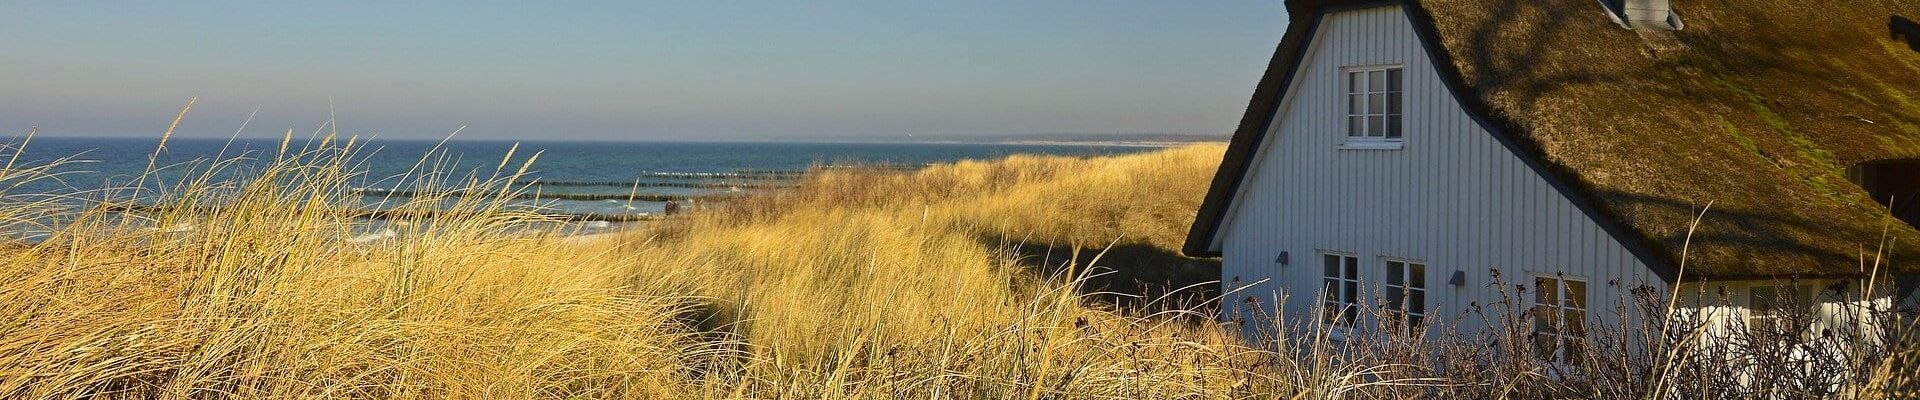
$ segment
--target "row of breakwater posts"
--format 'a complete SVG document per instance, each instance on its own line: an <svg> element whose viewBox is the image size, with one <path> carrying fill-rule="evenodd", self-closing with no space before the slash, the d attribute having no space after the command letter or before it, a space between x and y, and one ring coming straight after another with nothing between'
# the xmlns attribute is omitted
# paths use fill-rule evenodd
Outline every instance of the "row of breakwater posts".
<svg viewBox="0 0 1920 400"><path fill-rule="evenodd" d="M820 165L801 170L741 170L718 172L672 172L642 171L641 176L646 178L692 180L768 180L783 181L800 179L817 170L871 170L904 172L918 170L926 167L931 164L893 163L877 163L869 164Z"/></svg>
<svg viewBox="0 0 1920 400"><path fill-rule="evenodd" d="M640 175L644 178L684 180L725 180L729 179L742 180L795 180L804 178L809 171L805 170L765 170L761 171L747 170L739 171L715 172L661 172L643 171Z"/></svg>
<svg viewBox="0 0 1920 400"><path fill-rule="evenodd" d="M525 183L525 185L547 187L599 187L664 188L713 189L774 189L792 187L793 184L780 181L731 181L709 182L622 182L600 181L535 181Z"/></svg>
<svg viewBox="0 0 1920 400"><path fill-rule="evenodd" d="M342 208L326 211L342 216L360 219L380 220L421 219L433 219L447 217L480 216L479 212L467 211L406 209ZM518 213L527 216L528 222L586 222L590 221L625 222L650 221L664 219L664 215L641 213ZM217 213L224 209L220 206L208 205L173 205L117 203L104 203L100 206L110 212L145 213L186 210L204 213Z"/></svg>
<svg viewBox="0 0 1920 400"><path fill-rule="evenodd" d="M570 193L535 190L495 191L467 191L461 190L427 191L369 188L352 189L353 194L364 196L404 198L439 196L452 197L475 196L497 196L504 199L525 200L628 201L699 203L709 204L743 196L740 191L790 188L810 173L819 170L866 170L900 172L914 171L927 166L923 164L877 164L873 165L850 165L818 166L805 170L786 170L707 172L645 172L641 176L668 182L546 181L533 181L525 183L528 187L580 187L595 186L640 188L719 189L736 191L684 195L626 193ZM343 208L328 211L353 218L386 220L467 216L475 213L469 211L367 208ZM667 218L664 214L650 213L541 212L525 213L532 220L564 222L587 222L591 221L622 222L652 221ZM147 213L188 209L197 212L215 213L222 209L216 205L182 205L142 204L124 201L100 203L109 212Z"/></svg>
<svg viewBox="0 0 1920 400"><path fill-rule="evenodd" d="M352 190L354 194L366 196L379 196L403 198L434 196L462 197L469 196L497 196L504 199L525 200L573 200L588 201L621 200L658 202L675 201L685 201L693 199L710 199L734 196L730 194L686 195L634 194L598 193L553 193L524 190L503 192L493 191L474 193L460 190L440 191L419 191L361 188Z"/></svg>

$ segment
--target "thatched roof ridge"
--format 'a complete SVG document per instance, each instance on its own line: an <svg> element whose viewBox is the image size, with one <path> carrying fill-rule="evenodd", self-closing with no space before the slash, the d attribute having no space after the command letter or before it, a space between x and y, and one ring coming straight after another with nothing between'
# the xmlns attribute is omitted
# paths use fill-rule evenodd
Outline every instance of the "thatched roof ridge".
<svg viewBox="0 0 1920 400"><path fill-rule="evenodd" d="M1288 2L1293 22L1251 104L1189 240L1186 252L1205 255L1237 183L1261 139L1305 41L1321 12L1340 8L1401 3L1459 98L1481 122L1663 276L1673 280L1684 252L1686 277L1855 276L1890 241L1884 264L1911 272L1920 232L1897 220L1847 177L1849 168L1873 160L1920 159L1920 42L1920 37L1901 38L1901 22L1920 18L1920 2L1905 0L1859 0L1805 3L1791 0L1677 0L1673 6L1686 24L1684 30L1663 32L1625 30L1606 17L1602 4L1592 0L1531 0L1295 1ZM1690 223L1708 204L1712 205L1689 236Z"/></svg>

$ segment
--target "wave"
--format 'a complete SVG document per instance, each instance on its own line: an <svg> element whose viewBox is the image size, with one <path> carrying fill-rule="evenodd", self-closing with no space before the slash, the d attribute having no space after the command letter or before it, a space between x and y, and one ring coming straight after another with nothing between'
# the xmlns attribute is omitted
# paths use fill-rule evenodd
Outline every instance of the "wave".
<svg viewBox="0 0 1920 400"><path fill-rule="evenodd" d="M718 172L641 172L641 178L710 180L715 179L789 180L803 178L812 172L812 168L808 170L742 170ZM910 171L927 167L930 164L851 164L849 165L830 165L813 167L813 169L838 170L865 170Z"/></svg>
<svg viewBox="0 0 1920 400"><path fill-rule="evenodd" d="M678 195L643 194L585 193L557 193L532 191L471 193L466 191L448 191L430 192L365 188L355 189L354 193L366 196L380 196L408 198L426 196L451 196L455 197L474 196L499 196L506 199L527 200L577 200L588 201L613 200L651 201L655 202L674 201L684 201L697 198L723 197L728 195L704 195L700 196Z"/></svg>
<svg viewBox="0 0 1920 400"><path fill-rule="evenodd" d="M788 180L803 178L808 172L804 170L762 170L756 171L699 172L642 172L641 177L646 178L669 179L694 179L701 180L724 179Z"/></svg>
<svg viewBox="0 0 1920 400"><path fill-rule="evenodd" d="M768 182L630 182L605 181L536 181L526 183L535 186L586 187L620 187L624 188L633 187L712 189L772 189L792 187L792 184L787 184Z"/></svg>
<svg viewBox="0 0 1920 400"><path fill-rule="evenodd" d="M338 213L356 218L380 220L389 220L415 218L462 217L472 217L475 213L441 210L406 210L363 208L342 208L329 210L325 212ZM664 215L649 213L606 213L584 212L539 212L536 216L560 222L577 221L624 222L661 220ZM105 203L100 206L109 211L128 213L143 213L182 210L211 213L220 211L225 207L216 205L173 205L118 203ZM167 228L168 233L190 231L194 226L182 224ZM381 235L375 231L374 236ZM358 237L372 238L363 235Z"/></svg>

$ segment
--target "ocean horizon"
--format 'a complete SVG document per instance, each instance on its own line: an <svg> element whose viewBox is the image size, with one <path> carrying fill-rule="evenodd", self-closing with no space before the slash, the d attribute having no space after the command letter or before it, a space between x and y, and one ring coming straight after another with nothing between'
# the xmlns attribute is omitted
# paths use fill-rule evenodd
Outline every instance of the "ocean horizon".
<svg viewBox="0 0 1920 400"><path fill-rule="evenodd" d="M430 157L430 168L453 179L477 172L491 173L512 150L515 167L536 153L540 155L520 181L534 183L538 189L515 201L566 215L649 215L663 212L667 201L781 187L798 173L814 167L876 166L908 169L933 164L1002 158L1018 154L1077 156L1117 155L1149 151L1154 147L1116 144L1012 143L918 143L834 141L616 141L554 140L548 141L384 139L372 139L356 144L360 188L367 204L409 195L407 187L394 185L417 164ZM19 157L19 165L30 166L60 162L61 179L33 181L8 190L9 194L78 193L125 186L148 169L150 157L161 178L204 169L210 160L241 159L229 168L236 179L245 179L246 166L278 153L281 138L171 138L162 149L159 138L117 137L56 138L34 137ZM296 139L288 145L294 151L317 144L317 139Z"/></svg>

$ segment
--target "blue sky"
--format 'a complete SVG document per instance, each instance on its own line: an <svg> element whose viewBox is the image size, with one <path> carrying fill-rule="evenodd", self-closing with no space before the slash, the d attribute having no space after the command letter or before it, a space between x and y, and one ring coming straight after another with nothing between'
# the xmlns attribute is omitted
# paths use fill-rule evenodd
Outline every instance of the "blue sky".
<svg viewBox="0 0 1920 400"><path fill-rule="evenodd" d="M1285 26L1281 1L981 1L947 2L859 1L755 2L736 1L476 3L216 2L35 2L6 4L7 21L0 30L0 129L14 134L35 126L52 136L156 136L188 97L201 97L179 135L227 137L254 108L260 109L246 136L277 136L285 130L310 131L326 120L330 98L344 132L392 138L438 137L466 125L461 137L498 139L745 140L1039 133L1166 132L1224 134L1232 129Z"/></svg>

